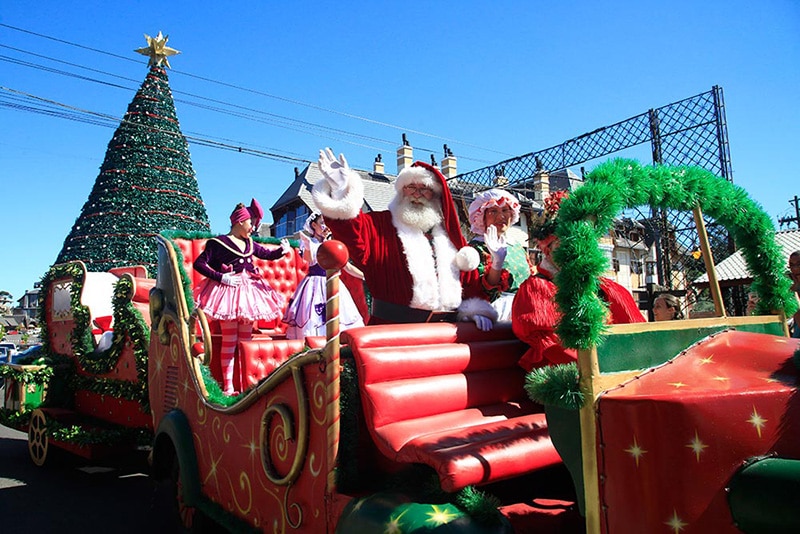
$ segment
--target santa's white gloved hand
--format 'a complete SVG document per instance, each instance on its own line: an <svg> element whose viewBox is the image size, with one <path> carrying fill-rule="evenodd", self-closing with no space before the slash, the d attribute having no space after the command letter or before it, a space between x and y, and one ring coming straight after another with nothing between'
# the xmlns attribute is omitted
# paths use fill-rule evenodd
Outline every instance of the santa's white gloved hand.
<svg viewBox="0 0 800 534"><path fill-rule="evenodd" d="M239 286L242 282L241 278L233 273L222 273L221 284L229 286Z"/></svg>
<svg viewBox="0 0 800 534"><path fill-rule="evenodd" d="M350 181L351 170L343 154L340 154L338 161L335 157L333 151L329 148L320 151L319 162L318 160L320 170L331 189L331 198L338 200L344 198L346 192Z"/></svg>
<svg viewBox="0 0 800 534"><path fill-rule="evenodd" d="M283 255L287 255L291 254L292 248L288 240L284 238L280 240L280 247L282 251Z"/></svg>
<svg viewBox="0 0 800 534"><path fill-rule="evenodd" d="M493 327L493 323L491 319L485 316L476 314L472 318L479 330L484 331L490 331Z"/></svg>
<svg viewBox="0 0 800 534"><path fill-rule="evenodd" d="M504 236L498 236L497 230L495 226L489 226L484 233L484 242L491 255L492 261L492 268L498 270L502 270L506 256L507 250L507 244Z"/></svg>

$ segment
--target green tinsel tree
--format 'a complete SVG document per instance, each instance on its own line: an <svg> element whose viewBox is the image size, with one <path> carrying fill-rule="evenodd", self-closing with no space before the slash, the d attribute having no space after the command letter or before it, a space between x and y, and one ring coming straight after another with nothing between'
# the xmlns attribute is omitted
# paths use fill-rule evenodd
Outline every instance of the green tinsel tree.
<svg viewBox="0 0 800 534"><path fill-rule="evenodd" d="M145 265L150 273L154 273L157 260L154 236L164 230L209 231L210 227L206 210L199 191L186 140L180 129L164 63L169 66L165 56L178 52L165 46L167 39L160 34L156 39L147 36L149 47L137 51L150 56L150 70L108 145L105 158L93 188L59 254L55 263L82 260L90 271L105 271L118 266Z"/></svg>

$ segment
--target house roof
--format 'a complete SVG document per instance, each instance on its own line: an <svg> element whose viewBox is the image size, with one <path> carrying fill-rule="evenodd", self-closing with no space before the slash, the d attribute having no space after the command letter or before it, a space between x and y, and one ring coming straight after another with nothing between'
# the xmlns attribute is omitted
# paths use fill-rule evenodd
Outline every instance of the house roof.
<svg viewBox="0 0 800 534"><path fill-rule="evenodd" d="M718 264L716 266L717 277L720 285L742 285L752 282L752 277L747 268L746 263L740 251L738 251L733 254ZM788 257L794 251L800 250L800 229L790 230L776 232L775 236L775 240L781 249L785 260L788 265ZM693 285L708 285L708 275L705 274L693 281Z"/></svg>
<svg viewBox="0 0 800 534"><path fill-rule="evenodd" d="M381 211L387 209L395 193L394 186L394 176L354 169L362 179L364 186L364 201L369 211ZM318 163L312 162L302 172L298 174L293 182L269 210L275 211L299 198L313 210L314 204L311 193L311 189L315 183L323 178Z"/></svg>

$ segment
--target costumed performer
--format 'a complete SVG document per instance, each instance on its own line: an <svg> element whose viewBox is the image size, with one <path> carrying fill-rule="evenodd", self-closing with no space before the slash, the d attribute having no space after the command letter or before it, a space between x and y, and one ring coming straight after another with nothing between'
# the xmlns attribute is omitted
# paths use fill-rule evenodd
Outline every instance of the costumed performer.
<svg viewBox="0 0 800 534"><path fill-rule="evenodd" d="M349 167L343 155L336 159L330 148L320 151L319 166L324 179L317 182L312 189L314 202L336 238L345 244L355 265L364 273L365 282L372 298L369 324L406 323L439 321L472 320L482 330L490 330L497 315L487 301L475 298L462 301L462 282L466 285L477 276L478 254L465 242L446 179L438 169L420 161L400 171L394 184L396 193L387 210L362 213L364 184L358 174Z"/></svg>
<svg viewBox="0 0 800 534"><path fill-rule="evenodd" d="M275 260L291 253L291 247L286 239L281 240L279 249L268 248L254 241L250 234L256 231L264 212L256 200L252 199L250 206L239 203L230 215L231 229L227 235L221 235L208 240L203 251L194 262L194 269L207 278L196 287L194 296L197 306L210 317L219 321L222 335L220 357L223 379L223 390L225 394L236 394L233 381L234 357L238 341L252 339L253 323L258 320L270 321L280 317L285 301L284 297L267 283L254 263L253 257L269 260Z"/></svg>
<svg viewBox="0 0 800 534"><path fill-rule="evenodd" d="M498 321L510 321L513 298L521 283L532 275L533 269L526 247L522 244L514 242L508 231L510 227L519 221L520 203L511 193L501 189L491 189L479 193L471 203L468 209L471 232L477 235L468 243L479 252L481 260L478 269L480 275L479 282L465 289L465 296L483 298L489 301L498 314Z"/></svg>
<svg viewBox="0 0 800 534"><path fill-rule="evenodd" d="M309 271L298 286L284 314L283 322L289 325L285 336L289 339L303 339L307 336L326 336L326 272L317 262L317 252L322 243L332 235L320 213L314 212L307 219L299 235L303 257L309 264ZM364 322L350 293L344 284L340 284L339 297L339 317L340 331L359 326L363 326ZM357 278L363 279L363 274L347 262L343 269Z"/></svg>
<svg viewBox="0 0 800 534"><path fill-rule="evenodd" d="M512 304L512 327L516 336L530 346L518 363L527 371L547 365L572 362L577 360L577 351L563 347L554 329L561 316L554 299L557 289L553 280L559 269L553 261L553 251L558 247L558 239L555 234L557 212L561 202L567 195L567 191L558 191L545 200L545 208L539 220L532 230L532 237L538 240L538 244L543 256L536 273L521 284ZM629 291L614 281L600 276L600 295L609 307L608 322L613 323L626 323L645 322L645 319Z"/></svg>
<svg viewBox="0 0 800 534"><path fill-rule="evenodd" d="M794 293L795 297L800 301L800 250L797 250L790 253L788 260L788 275L792 282L790 290ZM794 338L800 338L800 308L793 316L790 326L790 335Z"/></svg>

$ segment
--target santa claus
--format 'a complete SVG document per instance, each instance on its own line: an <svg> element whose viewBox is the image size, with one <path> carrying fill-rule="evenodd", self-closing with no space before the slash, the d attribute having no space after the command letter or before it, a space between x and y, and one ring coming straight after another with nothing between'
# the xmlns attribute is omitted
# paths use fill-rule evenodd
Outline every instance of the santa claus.
<svg viewBox="0 0 800 534"><path fill-rule="evenodd" d="M350 169L343 155L336 159L331 149L320 150L319 167L324 179L317 182L312 191L314 201L336 239L344 242L356 267L362 270L372 301L370 324L403 323L463 320L473 320L481 330L490 330L497 315L487 302L480 299L462 300L462 284L470 283L472 278L480 276L477 270L478 253L466 245L446 180L439 170L423 162L417 162L400 172L395 182L396 195L386 211L362 212L364 186L357 173Z"/></svg>

